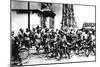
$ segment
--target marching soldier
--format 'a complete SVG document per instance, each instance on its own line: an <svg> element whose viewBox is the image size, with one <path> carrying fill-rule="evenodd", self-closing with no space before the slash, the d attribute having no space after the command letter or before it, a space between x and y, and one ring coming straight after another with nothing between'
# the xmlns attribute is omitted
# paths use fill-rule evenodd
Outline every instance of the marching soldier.
<svg viewBox="0 0 100 67"><path fill-rule="evenodd" d="M30 47L30 31L27 27L26 30L25 34L24 32L25 42L25 47L29 49Z"/></svg>

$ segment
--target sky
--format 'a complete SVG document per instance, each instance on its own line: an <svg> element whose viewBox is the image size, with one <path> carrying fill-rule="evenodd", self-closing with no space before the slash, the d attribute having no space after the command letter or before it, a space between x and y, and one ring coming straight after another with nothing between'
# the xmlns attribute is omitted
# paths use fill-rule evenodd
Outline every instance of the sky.
<svg viewBox="0 0 100 67"><path fill-rule="evenodd" d="M74 5L74 8L75 18L76 23L77 21L77 25L80 29L81 28L84 22L90 23L88 22L93 23L95 23L95 7L93 6L84 6Z"/></svg>

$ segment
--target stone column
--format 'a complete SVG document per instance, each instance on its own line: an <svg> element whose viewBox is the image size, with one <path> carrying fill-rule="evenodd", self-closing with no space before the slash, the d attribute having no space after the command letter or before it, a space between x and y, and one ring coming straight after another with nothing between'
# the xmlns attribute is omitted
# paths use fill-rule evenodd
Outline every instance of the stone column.
<svg viewBox="0 0 100 67"><path fill-rule="evenodd" d="M50 29L54 29L54 18L52 17L50 17L49 22L50 20L49 25L50 25Z"/></svg>

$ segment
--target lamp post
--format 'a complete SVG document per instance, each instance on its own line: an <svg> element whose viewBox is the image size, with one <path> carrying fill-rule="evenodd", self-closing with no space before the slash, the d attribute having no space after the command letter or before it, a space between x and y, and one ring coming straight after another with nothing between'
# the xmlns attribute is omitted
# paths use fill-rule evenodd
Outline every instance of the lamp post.
<svg viewBox="0 0 100 67"><path fill-rule="evenodd" d="M30 2L28 2L28 27L30 30Z"/></svg>

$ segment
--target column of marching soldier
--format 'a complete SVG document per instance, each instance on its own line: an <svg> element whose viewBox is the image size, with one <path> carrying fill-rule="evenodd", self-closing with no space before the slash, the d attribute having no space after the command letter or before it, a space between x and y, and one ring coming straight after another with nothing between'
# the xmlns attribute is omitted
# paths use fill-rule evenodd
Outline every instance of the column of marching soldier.
<svg viewBox="0 0 100 67"><path fill-rule="evenodd" d="M40 45L44 51L43 54L45 54L45 57L52 58L54 58L58 60L61 60L62 57L65 56L65 58L69 58L70 60L72 53L72 51L74 55L78 55L83 54L88 57L91 54L89 53L93 53L95 56L95 47L96 49L95 44L96 46L95 41L95 30L86 30L86 31L83 29L73 30L75 29L67 30L58 30L57 28L55 32L53 29L49 29L45 27L46 28L42 28L38 26L37 27L32 29L33 30L29 30L28 27L25 32L22 28L20 29L19 30L18 35L14 36L14 31L12 31L11 36L12 53L12 55L13 58L18 58L19 56L20 50L18 49L20 49L24 46L25 48L29 50L31 48L33 47L31 46L35 46L37 54L38 55L40 55Z"/></svg>

